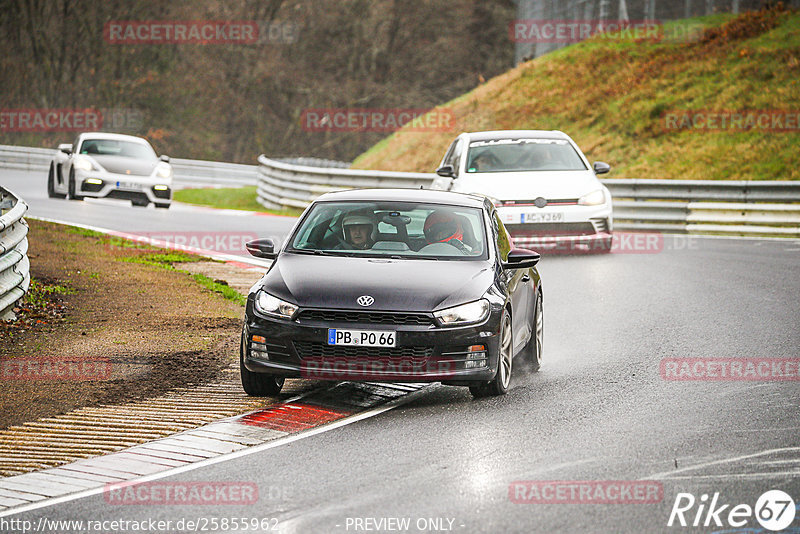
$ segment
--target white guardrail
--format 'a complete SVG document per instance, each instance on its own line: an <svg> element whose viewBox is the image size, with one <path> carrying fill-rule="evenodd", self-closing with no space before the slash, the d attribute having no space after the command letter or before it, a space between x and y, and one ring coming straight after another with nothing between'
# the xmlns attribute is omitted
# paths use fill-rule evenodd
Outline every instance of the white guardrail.
<svg viewBox="0 0 800 534"><path fill-rule="evenodd" d="M603 181L614 197L614 229L625 231L652 231L661 232L800 237L800 182L778 181L714 181L607 179ZM328 191L354 188L375 187L430 188L438 176L431 173L410 173L340 169L324 169L289 164L270 159L262 155L259 159L258 201L267 208L278 209L289 207L304 208L316 197Z"/></svg>
<svg viewBox="0 0 800 534"><path fill-rule="evenodd" d="M187 159L171 158L170 162L174 172L173 182L176 188L187 187L220 186L235 187L256 185L257 177L257 165L251 165ZM56 149L50 149L0 145L0 168L47 172L51 161L56 153Z"/></svg>
<svg viewBox="0 0 800 534"><path fill-rule="evenodd" d="M9 320L15 318L13 309L19 299L24 296L30 286L30 264L27 255L28 243L27 238L28 226L23 217L28 208L25 202L6 189L0 187L0 320Z"/></svg>
<svg viewBox="0 0 800 534"><path fill-rule="evenodd" d="M735 181L607 179L602 182L609 188L614 198L615 229L626 231L645 231L800 237L800 181ZM314 199L327 191L355 188L374 187L429 188L438 177L431 173L417 173L355 170L347 169L345 163L314 158L270 159L262 155L258 159L258 165L250 165L172 158L176 187L257 185L258 202L269 209L304 208ZM48 149L0 145L0 168L46 171L56 149Z"/></svg>

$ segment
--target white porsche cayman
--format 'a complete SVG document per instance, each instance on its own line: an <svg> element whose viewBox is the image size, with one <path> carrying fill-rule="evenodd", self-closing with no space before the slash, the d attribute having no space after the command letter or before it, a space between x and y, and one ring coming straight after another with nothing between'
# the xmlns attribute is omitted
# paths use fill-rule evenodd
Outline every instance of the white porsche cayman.
<svg viewBox="0 0 800 534"><path fill-rule="evenodd" d="M590 164L578 146L568 135L558 131L519 130L463 133L452 143L436 172L439 176L432 188L485 195L492 199L516 246L540 249L610 251L613 241L613 219L611 194L595 175L609 172L611 166L602 162Z"/></svg>
<svg viewBox="0 0 800 534"><path fill-rule="evenodd" d="M172 201L172 186L173 170L169 162L169 157L163 155L159 158L147 140L134 136L106 133L81 133L72 144L61 144L50 165L48 179L48 196L52 198L68 198L81 201L84 197L103 198L129 199L134 206L146 206L151 202L158 208L169 208Z"/></svg>

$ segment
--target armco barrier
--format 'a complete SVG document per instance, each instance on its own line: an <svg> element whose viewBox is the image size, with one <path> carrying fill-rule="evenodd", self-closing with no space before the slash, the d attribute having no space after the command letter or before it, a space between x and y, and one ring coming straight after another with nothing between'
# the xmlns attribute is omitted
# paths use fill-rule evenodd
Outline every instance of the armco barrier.
<svg viewBox="0 0 800 534"><path fill-rule="evenodd" d="M173 182L176 187L211 186L223 186L236 187L248 185L256 185L257 170L255 165L249 165L208 161L173 158L170 162L173 168L174 174ZM49 149L0 145L0 168L36 171L41 171L45 177L51 161L56 153L56 149Z"/></svg>
<svg viewBox="0 0 800 534"><path fill-rule="evenodd" d="M258 174L256 165L251 165L221 162L172 158L170 162L174 171L174 184L177 188L188 187L225 186L229 187L252 186L257 184ZM54 149L0 145L0 168L47 172L51 161L56 153ZM302 158L280 160L292 164L331 168L347 168L349 163L318 158Z"/></svg>
<svg viewBox="0 0 800 534"><path fill-rule="evenodd" d="M373 171L315 167L294 165L267 158L263 155L259 157L258 194L258 202L270 209L293 208L304 208L317 197L326 192L345 189L377 187L382 188L429 188L435 175L424 173L412 173L381 171Z"/></svg>
<svg viewBox="0 0 800 534"><path fill-rule="evenodd" d="M800 237L800 182L776 181L699 181L677 180L603 179L614 199L615 230L640 231ZM367 187L430 188L435 179L440 186L443 181L434 174L340 169L322 169L288 164L267 158L262 155L259 160L258 201L267 208L278 209L289 207L304 208L316 197L328 191Z"/></svg>
<svg viewBox="0 0 800 534"><path fill-rule="evenodd" d="M784 181L729 181L612 179L602 181L610 190L614 199L614 227L618 230L734 235L756 235L784 237L800 237L800 182Z"/></svg>
<svg viewBox="0 0 800 534"><path fill-rule="evenodd" d="M19 299L24 296L30 286L30 265L27 255L28 243L27 238L28 226L23 217L28 208L26 203L4 188L0 188L0 320L14 319L13 309Z"/></svg>

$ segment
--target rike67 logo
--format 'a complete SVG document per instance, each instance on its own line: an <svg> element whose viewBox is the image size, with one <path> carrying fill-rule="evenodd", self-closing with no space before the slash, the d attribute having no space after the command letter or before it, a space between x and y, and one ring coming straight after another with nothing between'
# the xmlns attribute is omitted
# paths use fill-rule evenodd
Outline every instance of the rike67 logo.
<svg viewBox="0 0 800 534"><path fill-rule="evenodd" d="M792 524L797 512L795 503L791 496L780 490L771 490L762 494L757 500L754 508L747 504L739 504L734 506L720 502L720 494L715 492L709 503L709 494L702 494L698 501L692 493L678 493L674 502L668 521L667 526L717 527L728 526L736 528L745 527L753 516L763 529L776 532L784 530Z"/></svg>

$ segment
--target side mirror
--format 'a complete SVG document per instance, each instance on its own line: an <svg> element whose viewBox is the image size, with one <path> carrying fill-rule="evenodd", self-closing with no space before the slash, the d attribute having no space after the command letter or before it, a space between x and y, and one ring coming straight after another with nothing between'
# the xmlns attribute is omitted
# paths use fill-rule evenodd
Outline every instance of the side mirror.
<svg viewBox="0 0 800 534"><path fill-rule="evenodd" d="M452 165L444 165L436 170L436 174L443 177L450 177L455 178L455 171Z"/></svg>
<svg viewBox="0 0 800 534"><path fill-rule="evenodd" d="M68 155L72 154L72 144L68 143L58 144L58 150Z"/></svg>
<svg viewBox="0 0 800 534"><path fill-rule="evenodd" d="M509 252L507 261L503 263L503 269L513 269L532 268L540 261L540 254L534 251L524 249L514 248Z"/></svg>
<svg viewBox="0 0 800 534"><path fill-rule="evenodd" d="M608 164L604 162L598 161L593 164L593 168L596 174L604 174L609 172L611 168L609 164Z"/></svg>
<svg viewBox="0 0 800 534"><path fill-rule="evenodd" d="M264 238L262 239L258 239L246 243L246 249L253 257L268 259L275 259L278 255L275 251L275 245L272 239Z"/></svg>
<svg viewBox="0 0 800 534"><path fill-rule="evenodd" d="M170 162L170 157L166 155L161 155L159 158L159 160L163 162L168 163Z"/></svg>

